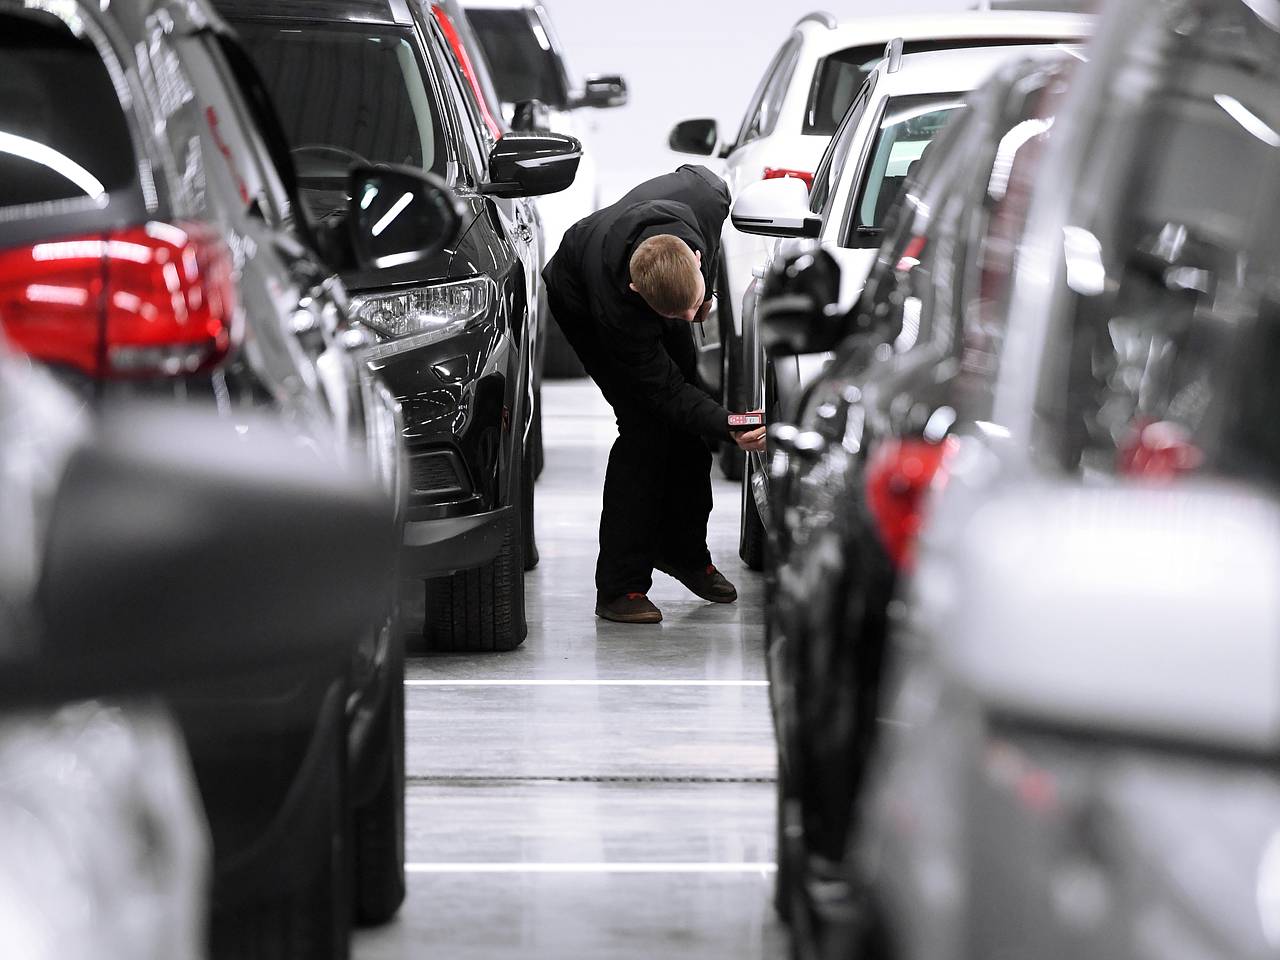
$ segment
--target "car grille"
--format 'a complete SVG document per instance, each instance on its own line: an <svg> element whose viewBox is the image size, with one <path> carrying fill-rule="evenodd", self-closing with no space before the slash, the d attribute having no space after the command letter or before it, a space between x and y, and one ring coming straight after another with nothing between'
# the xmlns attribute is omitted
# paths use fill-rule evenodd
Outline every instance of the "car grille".
<svg viewBox="0 0 1280 960"><path fill-rule="evenodd" d="M437 450L410 454L410 482L412 494L416 497L428 497L436 500L470 495L471 486L465 466L455 452L447 450Z"/></svg>

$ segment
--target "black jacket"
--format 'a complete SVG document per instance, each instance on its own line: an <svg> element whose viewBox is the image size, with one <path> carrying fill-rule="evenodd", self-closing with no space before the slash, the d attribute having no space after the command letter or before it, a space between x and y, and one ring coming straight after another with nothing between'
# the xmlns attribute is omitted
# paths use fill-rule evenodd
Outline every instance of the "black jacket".
<svg viewBox="0 0 1280 960"><path fill-rule="evenodd" d="M653 235L675 234L701 254L708 298L714 288L722 227L731 203L725 183L703 166L684 165L675 172L644 182L611 206L605 207L571 227L543 274L553 299L571 308L557 311L556 319L575 348L595 355L582 358L594 377L608 380L614 390L634 397L639 406L659 415L675 427L716 440L727 439L727 411L706 392L698 374L690 323L658 316L630 286L629 262L636 246Z"/></svg>

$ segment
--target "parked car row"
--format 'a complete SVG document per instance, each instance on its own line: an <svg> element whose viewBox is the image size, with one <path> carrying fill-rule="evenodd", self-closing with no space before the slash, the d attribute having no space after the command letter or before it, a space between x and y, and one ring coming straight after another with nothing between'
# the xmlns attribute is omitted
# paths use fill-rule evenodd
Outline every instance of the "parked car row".
<svg viewBox="0 0 1280 960"><path fill-rule="evenodd" d="M1271 889L1276 881L1280 692L1274 595L1280 510L1272 369L1280 322L1271 218L1280 188L1279 21L1253 3L1193 0L1156 8L1139 0L1113 0L1089 44L991 57L992 74L973 90L886 114L861 155L839 156L839 132L824 163L857 168L875 160L887 136L931 143L905 166L869 274L857 269L852 307L846 268L822 242L802 244L773 263L758 300L762 349L775 366L830 355L769 435L769 587L767 656L779 753L778 910L791 923L795 956L830 958L1273 956L1280 944ZM860 123L856 102L843 123Z"/></svg>
<svg viewBox="0 0 1280 960"><path fill-rule="evenodd" d="M963 75L946 85L946 59L929 60L917 55L932 51L1004 47L1011 56L1026 46L1080 39L1087 32L1088 18L1063 13L989 12L862 18L841 21L828 12L812 13L800 19L767 68L732 140L711 119L684 120L673 129L669 146L684 153L725 157L724 176L735 199L753 191L766 211L794 217L798 212L786 204L788 179L800 181L813 192L815 214L836 201L834 176L870 171L858 164L888 98L933 92L956 94L968 90ZM726 222L722 239L724 253L717 291L717 314L695 329L702 375L730 409L760 409L764 368L755 330L757 283L780 245L762 238L797 235ZM889 188L858 191L868 222L847 226L846 210L853 207L846 182L838 204L839 217L825 216L822 240L842 263L848 260L848 307L859 291L858 263L865 270L878 243L875 199L883 196L882 208L892 200L912 143L923 146L918 136L899 145L893 169L875 168L879 181L890 180ZM863 95L875 101L857 112L869 126L849 131L839 164L820 163L855 99ZM721 465L729 479L742 479L745 457L731 443L721 451ZM890 85L865 87L871 73L892 74ZM890 41L898 43L891 67L879 69ZM899 71L903 53L919 65ZM980 53L972 55L969 72L985 60ZM774 193L758 184L773 182Z"/></svg>
<svg viewBox="0 0 1280 960"><path fill-rule="evenodd" d="M389 920L404 900L404 637L399 625L400 579L415 578L426 598L425 647L443 650L509 650L525 639L523 573L536 562L532 490L541 454L538 403L542 238L533 198L568 188L583 154L574 137L497 125L445 9L415 0L347 0L331 3L148 0L46 4L0 0L0 304L0 645L2 703L20 713L0 737L0 795L43 822L114 809L128 822L130 776L180 785L187 754L201 803L137 808L134 847L174 887L153 889L155 926L124 927L82 956L203 956L206 908L211 956L346 957L352 924ZM4 790L32 749L84 756L113 743L125 771L107 798L48 785L30 796ZM8 857L4 888L22 889L33 866ZM80 891L101 914L108 884ZM175 838L171 847L147 851L147 830ZM120 865L98 864L82 879L109 877Z"/></svg>

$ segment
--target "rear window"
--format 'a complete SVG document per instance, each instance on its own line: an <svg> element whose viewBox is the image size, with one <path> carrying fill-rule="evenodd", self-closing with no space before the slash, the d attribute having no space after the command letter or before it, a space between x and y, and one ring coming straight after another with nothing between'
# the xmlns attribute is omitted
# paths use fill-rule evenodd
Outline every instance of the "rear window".
<svg viewBox="0 0 1280 960"><path fill-rule="evenodd" d="M842 118L867 77L884 55L886 43L854 46L821 59L816 67L802 133L829 136L834 134ZM1039 38L1006 37L907 41L903 47L904 54L942 50L1000 46L1041 45L1056 41Z"/></svg>
<svg viewBox="0 0 1280 960"><path fill-rule="evenodd" d="M964 106L961 94L931 94L899 97L889 100L868 161L850 225L850 243L854 246L879 246L885 220L909 174L953 114Z"/></svg>
<svg viewBox="0 0 1280 960"><path fill-rule="evenodd" d="M81 199L104 207L109 193L135 184L137 169L128 125L106 66L91 43L72 34L65 24L49 15L0 15L0 208Z"/></svg>
<svg viewBox="0 0 1280 960"><path fill-rule="evenodd" d="M275 104L291 148L303 199L314 216L323 218L346 210L346 174L352 165L386 163L417 167L444 176L448 161L440 115L409 32L363 24L319 23L298 27L238 21L237 28Z"/></svg>
<svg viewBox="0 0 1280 960"><path fill-rule="evenodd" d="M467 19L477 34L500 99L508 104L530 99L539 99L553 108L562 109L568 105L568 94L564 71L549 35L536 17L525 10L477 9L467 11Z"/></svg>

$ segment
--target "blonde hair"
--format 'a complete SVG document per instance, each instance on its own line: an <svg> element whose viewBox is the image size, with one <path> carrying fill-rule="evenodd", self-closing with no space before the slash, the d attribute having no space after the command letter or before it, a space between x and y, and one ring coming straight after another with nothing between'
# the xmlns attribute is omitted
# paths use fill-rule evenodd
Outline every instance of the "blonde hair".
<svg viewBox="0 0 1280 960"><path fill-rule="evenodd" d="M700 270L693 252L684 241L673 235L660 235L648 238L638 246L631 258L629 267L632 283L637 291L654 310L664 315L679 314L692 308L701 295L699 282Z"/></svg>

